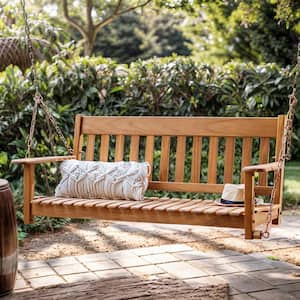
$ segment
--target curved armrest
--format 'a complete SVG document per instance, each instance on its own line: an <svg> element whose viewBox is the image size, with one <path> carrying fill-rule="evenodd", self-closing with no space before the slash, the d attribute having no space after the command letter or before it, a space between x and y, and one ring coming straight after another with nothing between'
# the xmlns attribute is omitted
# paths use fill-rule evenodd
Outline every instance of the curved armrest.
<svg viewBox="0 0 300 300"><path fill-rule="evenodd" d="M19 164L38 164L42 163L57 162L72 159L76 159L76 156L70 155L72 156L52 156L44 157L26 158L12 160L12 163Z"/></svg>
<svg viewBox="0 0 300 300"><path fill-rule="evenodd" d="M271 162L273 163L259 164L260 165L247 166L242 169L242 171L247 173L250 172L252 173L257 172L268 172L277 170L278 166L278 162Z"/></svg>

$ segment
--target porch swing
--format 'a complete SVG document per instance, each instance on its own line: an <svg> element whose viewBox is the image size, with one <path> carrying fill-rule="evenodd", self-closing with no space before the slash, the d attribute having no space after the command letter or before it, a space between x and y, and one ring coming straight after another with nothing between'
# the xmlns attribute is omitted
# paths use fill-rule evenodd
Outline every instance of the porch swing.
<svg viewBox="0 0 300 300"><path fill-rule="evenodd" d="M35 90L33 112L27 147L27 158L17 159L11 162L24 165L24 222L28 224L34 221L33 216L60 217L162 223L200 225L221 227L244 228L246 239L269 237L271 224L279 224L281 217L284 168L285 160L290 158L292 127L297 101L296 96L297 77L300 69L300 43L298 43L297 63L292 93L289 97L289 109L287 114L269 118L261 117L160 117L110 117L77 115L75 121L73 148L69 146L55 119L50 112L38 88L36 73L34 67L34 59L24 0L21 0L26 34ZM72 159L78 160L107 162L113 156L115 162L123 161L125 157L124 149L126 141L130 141L128 157L130 161L146 161L154 170L154 153L160 153L159 164L155 168L160 170L157 179L149 175L149 189L168 192L211 193L222 193L225 184L233 182L235 151L237 138L242 141L241 173L240 180L245 185L243 206L220 205L216 201L150 197L140 201L113 199L88 199L68 197L46 196L35 197L35 165L53 162L60 162ZM70 155L32 158L30 156L38 108L42 108ZM217 182L217 164L220 139L224 140L224 178L222 183ZM208 143L207 182L203 182L201 176L201 154L203 150L204 138ZM251 165L252 155L252 147L254 139L259 139L259 165ZM257 195L270 196L270 203L259 205L254 202ZM275 162L269 162L271 140L275 141ZM173 180L169 176L171 165L170 158L173 154L175 158L175 170ZM274 186L268 186L268 172L274 172ZM187 152L191 153L191 165L189 169L185 162ZM171 154L171 141L176 143L175 152ZM111 149L110 145L112 138L115 142L115 148ZM255 183L255 177L258 172L258 184ZM190 174L187 182L186 174ZM99 152L98 159L94 156Z"/></svg>

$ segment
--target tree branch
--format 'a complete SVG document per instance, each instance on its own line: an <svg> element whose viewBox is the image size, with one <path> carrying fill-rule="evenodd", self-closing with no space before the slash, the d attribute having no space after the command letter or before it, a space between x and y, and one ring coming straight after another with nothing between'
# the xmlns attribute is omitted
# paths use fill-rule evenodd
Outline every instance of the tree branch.
<svg viewBox="0 0 300 300"><path fill-rule="evenodd" d="M94 30L93 29L94 25L93 24L92 14L93 2L92 0L87 0L86 7L87 24L88 31L90 29Z"/></svg>
<svg viewBox="0 0 300 300"><path fill-rule="evenodd" d="M87 33L82 26L81 26L74 20L69 16L69 13L67 0L63 0L63 11L65 19L67 20L69 24L79 31L83 37L86 37Z"/></svg>
<svg viewBox="0 0 300 300"><path fill-rule="evenodd" d="M99 32L103 27L110 23L116 18L124 14L134 10L138 8L143 7L152 2L152 0L148 0L142 3L124 10L123 11L119 11L121 6L122 0L119 0L112 14L102 21L101 21L95 25L95 33Z"/></svg>

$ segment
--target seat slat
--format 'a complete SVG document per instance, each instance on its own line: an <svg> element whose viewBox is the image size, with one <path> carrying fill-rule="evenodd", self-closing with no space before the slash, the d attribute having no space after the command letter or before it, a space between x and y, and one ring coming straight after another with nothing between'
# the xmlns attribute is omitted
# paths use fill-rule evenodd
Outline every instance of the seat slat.
<svg viewBox="0 0 300 300"><path fill-rule="evenodd" d="M119 206L119 208L126 209L131 209L131 207L136 205L138 203L136 202L141 202L145 204L145 205L151 203L149 202L153 202L154 201L149 199L146 199L142 200L137 200L139 201L133 200L129 203L123 203L123 204Z"/></svg>
<svg viewBox="0 0 300 300"><path fill-rule="evenodd" d="M208 168L208 183L216 183L217 175L217 170L218 152L218 138L216 137L210 137L209 146Z"/></svg>
<svg viewBox="0 0 300 300"><path fill-rule="evenodd" d="M95 206L101 208L105 208L107 205L118 202L118 200L101 200L103 201L99 202L100 203L95 205Z"/></svg>
<svg viewBox="0 0 300 300"><path fill-rule="evenodd" d="M179 204L183 204L190 201L190 200L179 199L175 199L173 198L171 202L167 204L161 205L154 208L155 211L163 211L168 209L166 208L170 208Z"/></svg>
<svg viewBox="0 0 300 300"><path fill-rule="evenodd" d="M212 201L210 200L192 200L191 203L191 205L187 207L180 208L179 211L180 212L190 212L192 209L201 207L202 206L206 205ZM195 201L199 201L200 202L195 202Z"/></svg>
<svg viewBox="0 0 300 300"><path fill-rule="evenodd" d="M191 207L191 206L196 204L191 202L195 202L198 200L188 200L187 202L176 205L173 206L166 209L167 211L172 212L178 211L183 208Z"/></svg>
<svg viewBox="0 0 300 300"><path fill-rule="evenodd" d="M242 214L244 214L245 210L244 207L239 207L241 208L236 208L229 211L228 214L231 216L238 216Z"/></svg>
<svg viewBox="0 0 300 300"><path fill-rule="evenodd" d="M155 202L157 203L150 204L146 206L144 206L140 209L145 210L153 210L157 207L163 204L166 205L164 204L169 204L173 202L174 201L173 199L165 198L160 198L160 199ZM133 207L132 209L134 209Z"/></svg>
<svg viewBox="0 0 300 300"><path fill-rule="evenodd" d="M175 181L180 182L182 182L184 179L184 170L185 162L186 144L186 137L184 136L180 136L178 137L177 138L176 157L175 179Z"/></svg>
<svg viewBox="0 0 300 300"><path fill-rule="evenodd" d="M211 203L208 203L205 205L198 207L195 208L190 211L192 213L203 213L204 210L216 204L212 203L214 202L212 200Z"/></svg>
<svg viewBox="0 0 300 300"><path fill-rule="evenodd" d="M208 208L203 211L204 214L216 214L217 211L221 209L221 207L217 205L213 205L213 206Z"/></svg>
<svg viewBox="0 0 300 300"><path fill-rule="evenodd" d="M233 181L233 169L234 165L235 149L235 138L231 137L226 137L225 146L224 165L224 183L232 183Z"/></svg>

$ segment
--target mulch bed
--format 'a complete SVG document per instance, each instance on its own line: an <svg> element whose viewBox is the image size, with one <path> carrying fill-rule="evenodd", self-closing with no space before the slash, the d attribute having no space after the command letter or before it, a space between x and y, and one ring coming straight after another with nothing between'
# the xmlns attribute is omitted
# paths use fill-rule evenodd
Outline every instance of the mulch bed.
<svg viewBox="0 0 300 300"><path fill-rule="evenodd" d="M12 295L5 299L22 300L34 300L36 299L43 300L49 299L53 300L64 299L89 300L93 299L118 300L138 299L157 300L171 299L178 300L192 299L211 300L224 300L228 299L228 285L215 285L193 288L179 280L169 278L153 279L144 279L137 277L122 277L113 279L106 279L95 281L73 283L41 288L30 291L18 293Z"/></svg>

